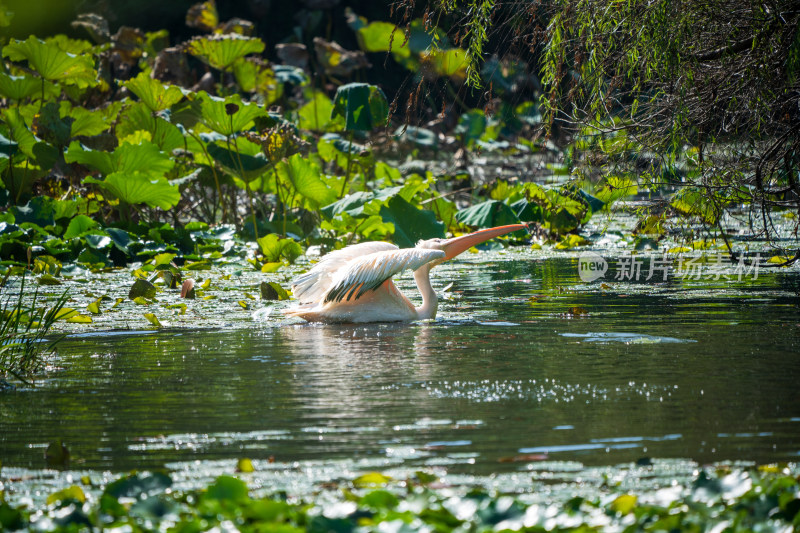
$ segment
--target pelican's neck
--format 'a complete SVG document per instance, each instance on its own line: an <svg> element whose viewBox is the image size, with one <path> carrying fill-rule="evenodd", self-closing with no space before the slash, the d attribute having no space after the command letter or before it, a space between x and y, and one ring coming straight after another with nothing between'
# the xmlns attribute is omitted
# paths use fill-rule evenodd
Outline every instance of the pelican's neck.
<svg viewBox="0 0 800 533"><path fill-rule="evenodd" d="M414 273L414 277L423 301L421 306L415 308L418 319L430 319L435 318L438 307L438 299L430 281L430 264L426 264L419 268Z"/></svg>

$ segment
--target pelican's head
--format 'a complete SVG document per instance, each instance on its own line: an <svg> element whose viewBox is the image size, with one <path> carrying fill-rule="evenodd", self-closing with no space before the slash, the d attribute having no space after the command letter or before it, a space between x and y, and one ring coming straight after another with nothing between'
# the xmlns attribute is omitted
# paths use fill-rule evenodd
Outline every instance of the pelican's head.
<svg viewBox="0 0 800 533"><path fill-rule="evenodd" d="M442 259L437 259L428 264L433 267L453 258L472 247L487 241L493 238L508 234L514 231L530 229L527 224L513 224L481 230L465 235L448 239L444 239L436 238L417 242L417 248L434 249L445 251L445 255Z"/></svg>

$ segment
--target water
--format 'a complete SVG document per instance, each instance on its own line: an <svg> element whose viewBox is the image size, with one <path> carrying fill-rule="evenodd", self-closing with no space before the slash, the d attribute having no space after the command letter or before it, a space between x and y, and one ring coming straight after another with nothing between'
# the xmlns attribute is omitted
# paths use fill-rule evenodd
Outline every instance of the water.
<svg viewBox="0 0 800 533"><path fill-rule="evenodd" d="M59 438L70 448L72 468L119 471L246 457L265 464L320 463L343 460L376 466L445 467L452 473L475 475L514 471L540 461L576 461L584 465L614 465L645 458L688 459L701 463L735 460L762 462L797 461L800 457L800 320L797 271L762 275L756 282L700 281L581 283L575 259L534 259L513 254L480 255L436 270L435 287L449 286L436 321L410 324L310 325L266 319L250 320L230 329L142 331L73 335L60 344L58 365L34 386L0 394L0 458L4 467L45 468L43 453L48 443ZM411 281L400 286L412 294Z"/></svg>

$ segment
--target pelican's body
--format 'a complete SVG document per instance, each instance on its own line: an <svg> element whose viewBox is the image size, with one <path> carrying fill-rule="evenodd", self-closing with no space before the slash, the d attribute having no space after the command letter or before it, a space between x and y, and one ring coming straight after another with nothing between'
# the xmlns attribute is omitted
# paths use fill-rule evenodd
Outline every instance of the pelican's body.
<svg viewBox="0 0 800 533"><path fill-rule="evenodd" d="M414 249L400 249L391 243L373 242L357 244L328 254L309 271L292 281L292 291L299 304L284 311L286 315L299 317L312 322L370 322L409 321L434 318L438 308L437 298L430 281L430 269L444 261L451 259L470 247L495 237L526 228L522 223L488 229L450 239L433 239L419 242ZM416 307L397 288L390 278L396 274L409 269L414 271L414 277L422 298L422 305Z"/></svg>

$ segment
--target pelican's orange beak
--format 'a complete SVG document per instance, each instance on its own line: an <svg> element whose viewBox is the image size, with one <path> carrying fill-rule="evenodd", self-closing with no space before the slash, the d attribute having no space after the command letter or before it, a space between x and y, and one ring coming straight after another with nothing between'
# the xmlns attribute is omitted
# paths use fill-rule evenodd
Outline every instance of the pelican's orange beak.
<svg viewBox="0 0 800 533"><path fill-rule="evenodd" d="M515 231L528 229L527 224L513 224L480 230L469 234L447 240L444 244L442 248L446 255L441 261L449 260L453 258L472 247L492 239Z"/></svg>

